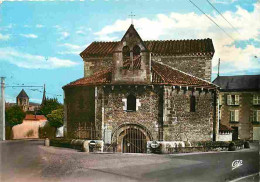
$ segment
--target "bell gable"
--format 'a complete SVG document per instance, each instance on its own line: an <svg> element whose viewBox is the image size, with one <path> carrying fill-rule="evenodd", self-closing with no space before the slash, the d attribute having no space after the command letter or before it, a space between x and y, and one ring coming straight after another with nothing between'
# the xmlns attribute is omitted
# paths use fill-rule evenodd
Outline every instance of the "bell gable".
<svg viewBox="0 0 260 182"><path fill-rule="evenodd" d="M151 64L150 53L146 47L144 43L138 33L135 29L133 25L131 25L126 32L123 37L114 50L113 57L114 71L113 75L112 82L117 83L125 83L123 82L132 83L149 83L150 81L150 70Z"/></svg>

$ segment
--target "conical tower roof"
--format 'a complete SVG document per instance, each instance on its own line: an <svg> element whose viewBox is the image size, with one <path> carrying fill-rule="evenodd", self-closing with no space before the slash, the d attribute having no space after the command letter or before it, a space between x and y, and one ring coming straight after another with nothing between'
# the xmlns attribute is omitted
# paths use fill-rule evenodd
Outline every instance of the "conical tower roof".
<svg viewBox="0 0 260 182"><path fill-rule="evenodd" d="M18 94L17 98L29 98L27 94L24 90L23 88L19 94Z"/></svg>

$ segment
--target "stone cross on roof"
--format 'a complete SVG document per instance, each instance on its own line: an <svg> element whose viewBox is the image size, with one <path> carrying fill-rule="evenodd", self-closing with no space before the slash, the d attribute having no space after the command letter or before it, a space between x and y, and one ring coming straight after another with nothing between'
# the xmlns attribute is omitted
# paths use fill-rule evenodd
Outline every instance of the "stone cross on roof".
<svg viewBox="0 0 260 182"><path fill-rule="evenodd" d="M135 16L131 11L131 14L129 15L131 18L131 24L133 24L133 17Z"/></svg>

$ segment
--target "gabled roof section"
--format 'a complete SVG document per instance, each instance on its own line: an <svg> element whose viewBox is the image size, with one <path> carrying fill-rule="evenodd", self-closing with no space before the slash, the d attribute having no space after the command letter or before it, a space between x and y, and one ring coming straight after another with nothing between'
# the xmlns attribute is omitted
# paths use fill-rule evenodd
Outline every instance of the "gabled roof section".
<svg viewBox="0 0 260 182"><path fill-rule="evenodd" d="M18 94L17 98L29 98L25 91L24 90L23 88L19 94Z"/></svg>
<svg viewBox="0 0 260 182"><path fill-rule="evenodd" d="M207 39L185 40L153 40L143 41L143 42L149 52L150 51L153 55L168 56L189 55L206 55L213 56L215 51L214 48L213 43L211 39L207 38ZM119 42L118 41L116 42L92 42L84 51L80 53L80 56L84 58L87 57L106 57L104 56L112 57L114 49L115 49Z"/></svg>
<svg viewBox="0 0 260 182"><path fill-rule="evenodd" d="M213 89L217 87L217 86L209 82L183 72L178 70L154 61L152 61L152 85L163 85L182 86L186 86L200 88L206 88ZM89 77L79 79L64 86L63 88L78 86L99 85L111 85L112 75L112 68L108 68L108 69L97 72L93 75ZM144 83L141 83L140 84L144 85ZM139 83L135 83L135 84L139 84Z"/></svg>
<svg viewBox="0 0 260 182"><path fill-rule="evenodd" d="M172 85L181 86L185 86L209 88L216 88L217 86L207 81L194 76L181 71L173 68L167 65L153 61L152 62L152 83L155 84Z"/></svg>
<svg viewBox="0 0 260 182"><path fill-rule="evenodd" d="M122 38L121 41L125 39L126 35L129 34L130 31L134 31L138 37L138 38L142 40L140 36L134 27L134 26L132 23Z"/></svg>
<svg viewBox="0 0 260 182"><path fill-rule="evenodd" d="M219 76L212 82L215 84L219 86L221 90L230 91L254 90L260 90L260 75L241 75L237 76Z"/></svg>
<svg viewBox="0 0 260 182"><path fill-rule="evenodd" d="M124 41L125 40L127 35L130 33L134 33L136 36L141 42L146 50L148 50L145 44L139 34L136 29L135 29L133 24L132 23L122 38L121 41Z"/></svg>

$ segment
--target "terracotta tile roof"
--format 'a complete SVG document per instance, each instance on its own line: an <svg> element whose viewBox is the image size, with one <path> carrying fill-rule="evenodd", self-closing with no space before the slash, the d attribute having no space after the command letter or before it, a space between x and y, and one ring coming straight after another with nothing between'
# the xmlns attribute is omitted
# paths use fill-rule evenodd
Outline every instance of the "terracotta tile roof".
<svg viewBox="0 0 260 182"><path fill-rule="evenodd" d="M65 87L76 86L93 85L106 84L110 84L112 79L112 70L111 68L107 68L109 69L99 71L95 73L91 76L89 77L85 77L72 82L64 86Z"/></svg>
<svg viewBox="0 0 260 182"><path fill-rule="evenodd" d="M232 128L222 124L219 124L219 131L233 131L233 129Z"/></svg>
<svg viewBox="0 0 260 182"><path fill-rule="evenodd" d="M208 39L186 40L168 40L156 41L158 40L143 41L146 46L150 52L154 55L161 55L165 56L170 55L203 55L208 54L213 56L214 52L214 50L213 43L211 39L207 38ZM84 51L80 53L81 57L87 57L112 56L114 48L116 47L119 42L119 41L115 42L92 42Z"/></svg>
<svg viewBox="0 0 260 182"><path fill-rule="evenodd" d="M25 118L23 119L26 120L37 121L42 120L46 121L47 119L44 115L40 115L26 114Z"/></svg>
<svg viewBox="0 0 260 182"><path fill-rule="evenodd" d="M170 67L166 65L152 61L152 84L157 85L164 85L185 86L190 86L200 88L198 87L209 88L215 88L217 87L213 84L209 82L196 77L185 73L176 69ZM68 87L76 86L93 85L100 85L111 84L112 76L112 68L108 68L108 69L97 72L93 75L89 77L79 79L64 86L63 88Z"/></svg>
<svg viewBox="0 0 260 182"><path fill-rule="evenodd" d="M154 61L152 61L152 83L157 84L161 84L181 86L188 86L199 87L210 88L214 88L217 87L213 84L207 81L203 80L199 78L188 74L181 71L168 66Z"/></svg>

